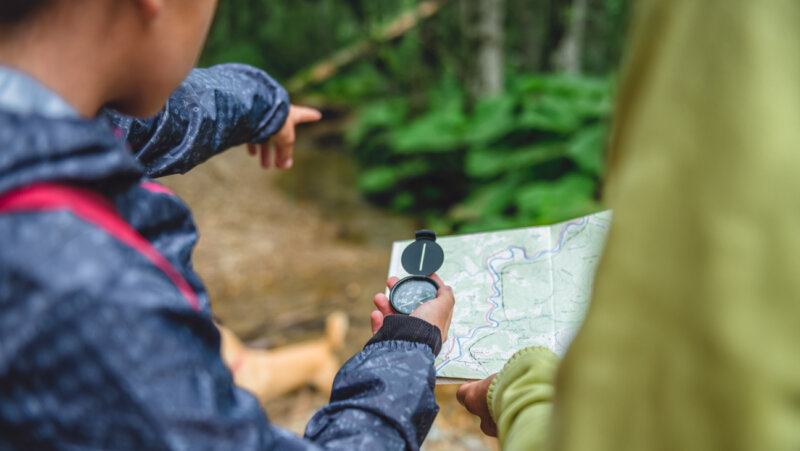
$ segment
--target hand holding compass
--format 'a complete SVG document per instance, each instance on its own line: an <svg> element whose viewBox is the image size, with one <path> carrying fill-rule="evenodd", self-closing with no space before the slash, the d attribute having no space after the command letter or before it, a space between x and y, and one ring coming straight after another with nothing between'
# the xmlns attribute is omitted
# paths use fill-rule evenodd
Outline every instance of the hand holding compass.
<svg viewBox="0 0 800 451"><path fill-rule="evenodd" d="M444 283L435 273L430 277L435 280L440 287L437 297L435 299L423 303L408 316L419 318L437 327L442 334L442 342L447 340L455 304L454 294L452 288ZM383 326L384 317L399 313L391 307L388 296L384 293L377 293L374 298L373 301L377 309L371 313L370 319L373 335ZM387 281L386 285L390 290L396 285L399 280L397 277L390 277Z"/></svg>
<svg viewBox="0 0 800 451"><path fill-rule="evenodd" d="M437 327L441 331L443 342L447 338L455 301L452 289L443 282L434 272L439 269L443 261L443 252L435 241L434 231L417 231L417 240L409 245L404 252L401 261L406 271L412 275L401 280L391 276L387 282L394 304L390 303L389 297L383 293L375 294L374 301L377 310L370 315L373 335L381 328L385 316L400 313L420 318Z"/></svg>

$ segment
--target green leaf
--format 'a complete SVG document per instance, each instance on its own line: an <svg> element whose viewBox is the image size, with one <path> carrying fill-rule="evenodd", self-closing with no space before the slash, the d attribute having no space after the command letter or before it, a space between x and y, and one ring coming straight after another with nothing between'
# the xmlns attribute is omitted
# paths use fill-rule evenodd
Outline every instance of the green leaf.
<svg viewBox="0 0 800 451"><path fill-rule="evenodd" d="M464 114L459 110L452 109L450 110L435 111L424 115L404 128L399 128L392 134L391 142L396 154L433 153L453 152L463 148L466 122Z"/></svg>
<svg viewBox="0 0 800 451"><path fill-rule="evenodd" d="M520 127L537 130L567 134L575 131L580 125L583 119L582 115L570 102L551 96L544 96L535 100L523 104L523 110L518 119L518 124Z"/></svg>
<svg viewBox="0 0 800 451"><path fill-rule="evenodd" d="M482 101L476 107L470 121L470 126L467 132L467 138L470 143L476 143L486 145L504 136L513 130L515 127L516 120L514 116L514 109L517 105L517 101L511 94Z"/></svg>
<svg viewBox="0 0 800 451"><path fill-rule="evenodd" d="M359 191L369 194L373 194L385 192L395 185L397 177L397 171L391 167L376 167L365 171L360 174L358 182Z"/></svg>
<svg viewBox="0 0 800 451"><path fill-rule="evenodd" d="M367 106L360 111L358 120L355 125L348 133L346 138L348 142L354 145L358 145L368 134L374 130L393 128L401 124L406 116L408 106L406 100L399 98L384 100L377 101Z"/></svg>
<svg viewBox="0 0 800 451"><path fill-rule="evenodd" d="M533 182L521 188L517 195L517 205L520 216L542 223L552 223L587 214L599 210L599 205L594 198L597 183L591 177L575 174L571 174L551 182Z"/></svg>
<svg viewBox="0 0 800 451"><path fill-rule="evenodd" d="M409 192L401 192L392 199L391 208L393 210L402 212L406 211L410 211L414 206L415 202L415 198L413 194Z"/></svg>
<svg viewBox="0 0 800 451"><path fill-rule="evenodd" d="M519 118L519 125L531 129L561 133L571 133L578 130L585 121L606 117L610 109L610 104L604 99L594 99L583 97L562 97L549 92L536 97L523 100L522 105L522 112Z"/></svg>
<svg viewBox="0 0 800 451"><path fill-rule="evenodd" d="M424 223L427 228L434 231L438 235L447 235L453 233L453 224L450 217L444 216L439 210L434 212L428 212L424 217Z"/></svg>
<svg viewBox="0 0 800 451"><path fill-rule="evenodd" d="M587 77L575 77L554 76L532 79L519 85L522 108L522 112L519 118L519 126L531 129L559 133L571 133L577 131L586 120L603 118L609 115L611 108L610 83L606 80Z"/></svg>
<svg viewBox="0 0 800 451"><path fill-rule="evenodd" d="M605 124L601 123L582 129L572 137L566 147L566 153L578 166L583 171L589 174L598 176L602 174L603 168L603 153L606 136L606 128Z"/></svg>
<svg viewBox="0 0 800 451"><path fill-rule="evenodd" d="M356 102L362 103L386 92L388 82L383 74L382 74L371 64L362 63L358 64L347 70L340 75L327 80L318 88L319 92L326 98L326 100L349 104ZM395 99L394 101L403 100L401 99Z"/></svg>
<svg viewBox="0 0 800 451"><path fill-rule="evenodd" d="M583 76L563 75L552 75L550 76L535 76L528 78L522 78L517 87L521 93L533 94L550 93L563 98L588 97L607 97L610 87L609 79Z"/></svg>
<svg viewBox="0 0 800 451"><path fill-rule="evenodd" d="M405 179L418 176L426 173L430 171L429 164L424 160L412 160L396 166L381 166L372 168L365 170L359 175L358 186L361 191L367 194L377 194L389 191L394 190L398 183Z"/></svg>
<svg viewBox="0 0 800 451"><path fill-rule="evenodd" d="M478 148L470 149L466 156L466 172L468 176L478 178L490 178L507 172L511 172L530 167L562 157L564 153L563 146L558 143L549 143L545 144L537 144L516 149L488 148Z"/></svg>
<svg viewBox="0 0 800 451"><path fill-rule="evenodd" d="M474 222L478 220L498 216L514 202L517 183L503 180L502 182L491 183L483 185L475 191L466 199L455 207L449 211L449 216L458 221L465 221Z"/></svg>

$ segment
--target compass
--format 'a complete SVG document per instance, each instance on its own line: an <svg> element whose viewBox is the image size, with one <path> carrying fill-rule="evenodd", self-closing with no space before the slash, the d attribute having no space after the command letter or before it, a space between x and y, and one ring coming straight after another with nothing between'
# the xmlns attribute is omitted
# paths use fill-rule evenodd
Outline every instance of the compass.
<svg viewBox="0 0 800 451"><path fill-rule="evenodd" d="M389 296L390 303L396 312L408 315L420 305L435 298L440 286L429 276L437 271L441 266L444 260L444 254L442 248L435 242L436 238L435 232L428 230L420 230L415 233L416 240L407 246L403 252L401 258L402 267L410 276L404 278L397 282L391 290Z"/></svg>

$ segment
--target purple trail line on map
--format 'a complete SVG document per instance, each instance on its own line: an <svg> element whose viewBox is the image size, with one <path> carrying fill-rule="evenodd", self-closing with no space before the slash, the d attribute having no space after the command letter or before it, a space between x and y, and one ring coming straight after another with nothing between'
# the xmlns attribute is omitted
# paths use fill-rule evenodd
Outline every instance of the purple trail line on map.
<svg viewBox="0 0 800 451"><path fill-rule="evenodd" d="M462 340L472 339L479 330L486 329L495 329L499 327L499 322L492 317L493 313L500 307L496 300L501 294L498 286L501 280L500 274L494 267L495 261L510 261L515 259L515 250L522 252L523 259L526 261L534 261L546 255L554 254L560 252L568 229L574 226L581 226L588 223L587 217L583 217L579 220L565 224L560 233L556 247L549 250L543 250L531 257L528 257L526 248L518 246L510 246L491 255L487 259L485 264L487 268L492 274L492 288L493 294L486 299L491 305L485 316L486 321L488 324L477 326L469 331L467 335L458 336L453 340L453 344L445 355L444 360L436 369L437 373L450 363L459 359L463 356ZM452 358L448 358L455 348L457 348L459 354ZM501 255L509 251L509 258L502 258Z"/></svg>

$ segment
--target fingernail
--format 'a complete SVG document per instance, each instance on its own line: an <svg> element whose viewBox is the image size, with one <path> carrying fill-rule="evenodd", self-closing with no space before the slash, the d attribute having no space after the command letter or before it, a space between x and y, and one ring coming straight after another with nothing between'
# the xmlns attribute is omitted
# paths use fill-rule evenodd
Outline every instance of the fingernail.
<svg viewBox="0 0 800 451"><path fill-rule="evenodd" d="M291 159L287 160L284 167L287 169L291 168L293 165L293 159L289 158Z"/></svg>

